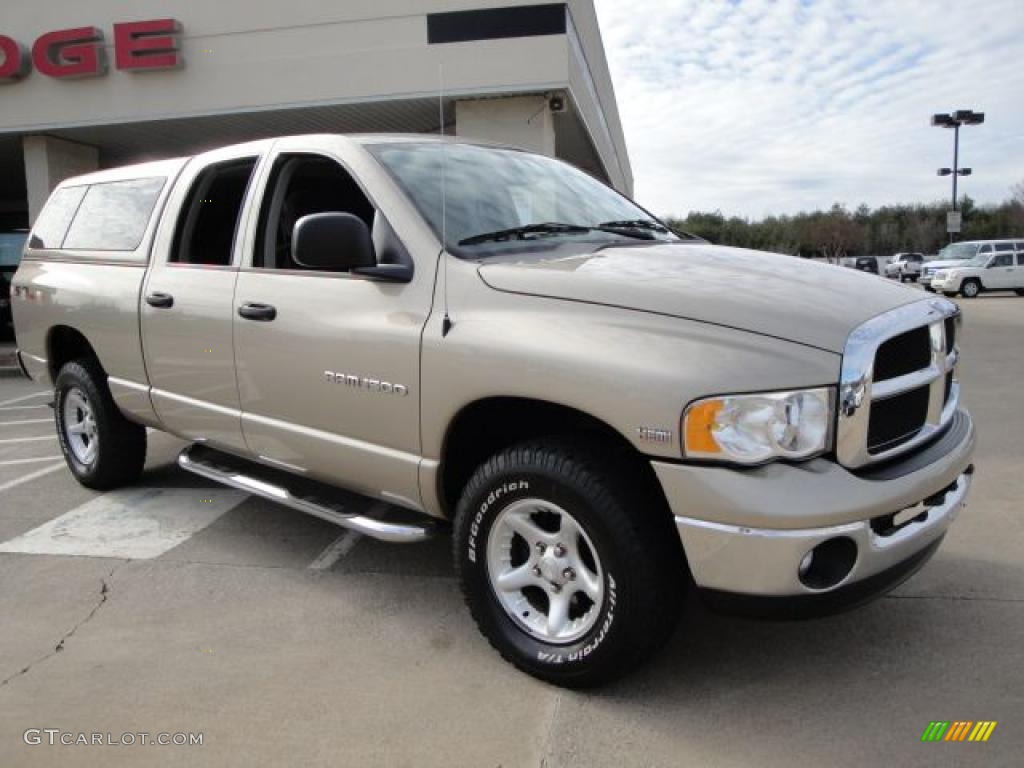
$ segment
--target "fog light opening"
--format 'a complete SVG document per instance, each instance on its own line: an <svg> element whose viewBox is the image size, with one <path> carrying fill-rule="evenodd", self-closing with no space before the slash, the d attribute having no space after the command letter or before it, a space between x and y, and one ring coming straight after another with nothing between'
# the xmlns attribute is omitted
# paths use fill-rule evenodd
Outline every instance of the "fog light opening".
<svg viewBox="0 0 1024 768"><path fill-rule="evenodd" d="M822 590L830 588L840 583L850 573L857 559L857 544L849 537L836 537L822 542L807 553L801 560L798 566L798 577L801 583L811 589Z"/></svg>

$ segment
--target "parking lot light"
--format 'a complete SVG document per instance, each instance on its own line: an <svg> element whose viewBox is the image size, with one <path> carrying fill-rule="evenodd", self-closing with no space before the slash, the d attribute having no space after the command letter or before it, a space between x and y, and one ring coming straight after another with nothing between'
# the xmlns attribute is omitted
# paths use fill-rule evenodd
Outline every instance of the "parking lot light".
<svg viewBox="0 0 1024 768"><path fill-rule="evenodd" d="M957 177L971 175L972 168L958 169L959 129L961 125L978 125L984 123L985 113L967 109L963 109L948 113L936 113L931 116L931 126L954 129L954 155L952 168L939 168L936 174L940 176L952 176L952 211L957 211ZM950 232L950 242L954 238Z"/></svg>

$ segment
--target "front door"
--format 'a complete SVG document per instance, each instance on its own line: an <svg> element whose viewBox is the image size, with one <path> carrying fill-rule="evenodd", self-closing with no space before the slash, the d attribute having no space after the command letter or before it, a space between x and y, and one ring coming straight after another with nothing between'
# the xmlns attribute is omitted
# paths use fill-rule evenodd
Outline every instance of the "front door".
<svg viewBox="0 0 1024 768"><path fill-rule="evenodd" d="M385 250L394 258L410 258L388 221L337 157L326 153L278 150L260 182L261 207L257 223L250 225L251 241L246 243L247 263L238 276L233 319L238 383L246 442L261 459L409 507L419 508L419 342L431 305L433 271L418 268L411 283L389 283L353 276L346 271L309 270L295 261L291 248L295 222L309 214L331 211L352 213L371 226L379 258Z"/></svg>
<svg viewBox="0 0 1024 768"><path fill-rule="evenodd" d="M154 247L152 268L142 291L141 314L143 345L154 408L166 429L188 439L207 442L243 453L246 449L241 429L232 340L233 295L238 274L240 244L236 244L246 193L259 161L259 147L251 146L227 151L189 163L169 201Z"/></svg>

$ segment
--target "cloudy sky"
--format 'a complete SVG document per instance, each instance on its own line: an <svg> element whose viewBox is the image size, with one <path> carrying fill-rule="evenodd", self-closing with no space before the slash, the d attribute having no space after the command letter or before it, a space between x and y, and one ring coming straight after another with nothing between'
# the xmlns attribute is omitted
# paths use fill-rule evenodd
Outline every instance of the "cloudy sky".
<svg viewBox="0 0 1024 768"><path fill-rule="evenodd" d="M737 0L595 0L598 11L634 173L638 201L665 216L706 209L752 217L831 206L941 200L950 196L950 180L936 177L936 167L952 165L952 131L929 127L930 114L966 107L987 113L985 125L961 129L961 163L976 170L960 188L981 203L1006 200L1011 185L1024 180L1024 0Z"/></svg>

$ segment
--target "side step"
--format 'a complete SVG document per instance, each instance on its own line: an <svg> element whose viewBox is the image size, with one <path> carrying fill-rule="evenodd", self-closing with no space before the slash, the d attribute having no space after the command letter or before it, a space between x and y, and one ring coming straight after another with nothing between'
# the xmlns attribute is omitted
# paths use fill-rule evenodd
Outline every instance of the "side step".
<svg viewBox="0 0 1024 768"><path fill-rule="evenodd" d="M424 518L413 521L385 521L349 511L364 498L316 481L271 468L200 445L193 444L181 452L177 460L178 466L187 471L211 480L287 506L378 540L394 543L416 543L428 540L436 533L437 524Z"/></svg>

